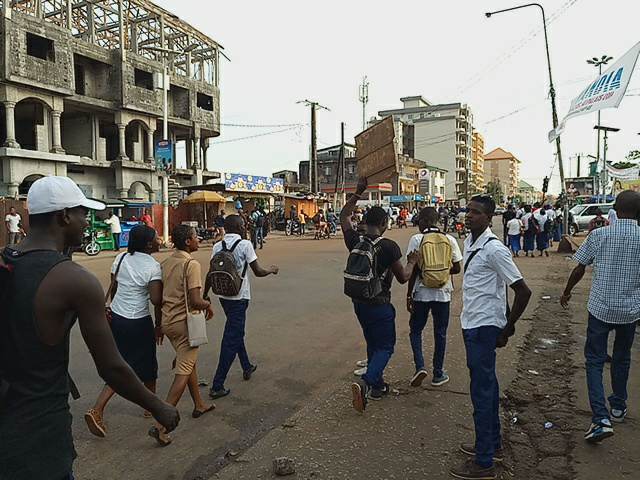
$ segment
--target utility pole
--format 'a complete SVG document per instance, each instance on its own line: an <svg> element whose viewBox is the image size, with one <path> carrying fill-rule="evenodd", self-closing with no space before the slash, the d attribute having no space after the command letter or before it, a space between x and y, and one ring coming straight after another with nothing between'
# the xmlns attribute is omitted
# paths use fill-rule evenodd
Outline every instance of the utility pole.
<svg viewBox="0 0 640 480"><path fill-rule="evenodd" d="M592 59L586 60L588 64L598 67L599 76L603 75L602 74L602 65L605 65L614 58L610 56L604 55L600 58L594 57ZM601 155L601 134L600 129L596 129L597 131L597 152L596 156L598 164L600 163ZM602 111L598 110L597 115L597 126L601 126L601 112ZM601 189L604 198L605 185L603 185ZM602 167L604 172L606 169L606 162Z"/></svg>
<svg viewBox="0 0 640 480"><path fill-rule="evenodd" d="M359 94L359 100L362 104L362 131L366 130L366 106L368 103L369 98L368 91L369 83L366 76L364 76L362 84L360 85Z"/></svg>
<svg viewBox="0 0 640 480"><path fill-rule="evenodd" d="M333 204L334 212L337 208L338 186L340 176L342 176L342 183L344 186L344 175L345 167L344 169L345 155L344 130L345 125L344 122L341 122L341 144L340 151L335 173L336 177L335 182L334 199Z"/></svg>
<svg viewBox="0 0 640 480"><path fill-rule="evenodd" d="M617 132L621 129L613 127L607 127L599 125L593 128L595 129L604 131L603 146L603 162L602 181L601 179L602 187L602 201L599 203L606 203L606 190L608 183L607 159L608 141L608 132Z"/></svg>
<svg viewBox="0 0 640 480"><path fill-rule="evenodd" d="M311 113L311 147L309 167L309 185L311 193L318 193L319 189L317 166L317 139L316 110L319 109L330 111L330 109L316 102L305 99L297 102L298 104L302 103L310 107Z"/></svg>
<svg viewBox="0 0 640 480"><path fill-rule="evenodd" d="M552 109L552 123L555 131L558 126L558 118L556 104L556 93L553 82L547 29L546 16L543 6L537 3L530 3L493 12L488 12L485 14L488 19L494 15L529 7L536 7L540 9L542 16L543 27L547 62L549 81L549 91ZM561 142L559 134L556 139L556 152L559 166L559 170L561 182L561 190L564 195L563 233L568 234L568 220L569 214L565 188L565 183L564 168L561 149Z"/></svg>

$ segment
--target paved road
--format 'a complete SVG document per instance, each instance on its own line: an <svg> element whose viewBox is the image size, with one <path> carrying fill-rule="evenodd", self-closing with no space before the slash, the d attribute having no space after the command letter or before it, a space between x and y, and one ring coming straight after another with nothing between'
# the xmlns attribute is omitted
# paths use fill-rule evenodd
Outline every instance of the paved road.
<svg viewBox="0 0 640 480"><path fill-rule="evenodd" d="M353 368L353 362L365 355L360 332L349 302L342 292L341 274L346 260L346 252L341 239L321 240L273 237L259 254L261 263L280 265L280 275L263 279L252 278L253 298L247 320L247 347L252 361L260 366L251 382L243 382L239 365L235 363L226 386L232 389L232 396L217 401L217 411L196 420L190 418L192 405L187 393L179 406L183 421L175 433L173 444L162 450L145 434L151 422L143 418L140 408L117 397L113 400L106 412L108 438L99 439L89 434L82 418L84 411L91 406L102 385L77 328L73 331L70 369L82 393L82 398L72 404L76 445L79 455L75 470L82 480L107 479L187 479L208 478L220 468L228 451L242 451L307 403L335 388L335 380ZM199 376L210 379L216 366L224 318L220 308L216 304L216 316L209 327L211 343L200 350ZM174 354L168 343L159 348L159 393L164 396L172 379L170 365ZM106 287L113 254L91 259L79 255L78 260L97 275ZM404 250L414 229L389 232ZM210 246L194 255L204 265L208 264ZM453 309L455 316L460 312L459 298L455 297ZM405 297L396 285L396 303ZM158 260L165 258L168 253L159 253Z"/></svg>

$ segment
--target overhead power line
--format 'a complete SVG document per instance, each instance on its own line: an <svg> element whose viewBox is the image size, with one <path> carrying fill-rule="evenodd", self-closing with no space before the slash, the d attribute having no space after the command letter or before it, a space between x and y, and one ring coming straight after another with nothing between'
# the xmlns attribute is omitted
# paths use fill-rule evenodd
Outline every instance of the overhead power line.
<svg viewBox="0 0 640 480"><path fill-rule="evenodd" d="M461 95L482 81L486 76L489 73L505 63L532 40L543 32L543 28L539 27L532 30L516 44L508 50L496 58L468 79L467 82L459 86L455 94L457 96ZM567 0L560 8L552 13L547 20L547 25L549 25L559 18L574 5L580 0Z"/></svg>
<svg viewBox="0 0 640 480"><path fill-rule="evenodd" d="M303 123L281 124L247 124L225 123L220 123L221 126L233 127L252 128L273 128L292 127L296 127L300 126L301 127L310 125L307 123Z"/></svg>
<svg viewBox="0 0 640 480"><path fill-rule="evenodd" d="M212 144L216 145L252 139L260 137L282 133L294 130L298 128L298 124L296 126L274 131L248 136L229 139L228 140L216 141L214 140Z"/></svg>

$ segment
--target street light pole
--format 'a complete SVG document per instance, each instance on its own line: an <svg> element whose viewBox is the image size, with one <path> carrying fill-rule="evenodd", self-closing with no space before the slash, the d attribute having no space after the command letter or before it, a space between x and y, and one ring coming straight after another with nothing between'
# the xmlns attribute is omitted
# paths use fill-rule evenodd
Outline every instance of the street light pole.
<svg viewBox="0 0 640 480"><path fill-rule="evenodd" d="M551 100L552 112L552 122L554 130L558 127L558 118L556 104L556 94L553 82L549 46L545 11L542 5L535 3L531 3L506 9L485 13L486 17L489 18L493 15L529 7L538 7L542 13L542 17L546 52L549 80L549 92ZM566 196L565 185L564 166L562 156L560 135L556 137L556 149L560 175L561 185L561 190L564 195L564 201L563 230L566 235L568 231L568 205Z"/></svg>
<svg viewBox="0 0 640 480"><path fill-rule="evenodd" d="M594 57L591 59L587 60L587 63L598 67L599 75L600 77L602 74L602 65L605 65L614 58L610 56L604 55L600 58ZM596 129L597 131L597 152L596 156L598 165L600 163L601 153L601 136L600 129ZM597 126L601 126L601 112L602 111L598 110L597 115ZM604 192L606 184L602 186L602 191L603 199L601 203L604 203ZM606 164L603 164L603 172L607 171L606 170Z"/></svg>
<svg viewBox="0 0 640 480"><path fill-rule="evenodd" d="M162 140L169 142L168 113L168 92L170 84L170 79L168 69L168 58L172 55L180 55L191 52L197 48L197 44L192 44L181 50L176 50L162 47L144 46L139 48L161 53L162 59L162 79L163 101L163 133ZM163 241L166 247L169 242L169 172L161 171L162 191L163 219Z"/></svg>

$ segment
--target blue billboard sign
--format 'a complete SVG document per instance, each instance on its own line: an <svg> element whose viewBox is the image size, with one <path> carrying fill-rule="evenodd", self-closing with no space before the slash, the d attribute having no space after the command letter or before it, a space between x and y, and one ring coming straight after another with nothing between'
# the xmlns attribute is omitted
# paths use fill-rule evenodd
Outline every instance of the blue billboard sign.
<svg viewBox="0 0 640 480"><path fill-rule="evenodd" d="M156 169L160 171L167 172L171 171L173 166L173 146L171 141L165 140L161 140L156 142L155 151L155 155Z"/></svg>
<svg viewBox="0 0 640 480"><path fill-rule="evenodd" d="M229 173L227 173L224 178L225 182L225 190L233 192L265 193L280 194L284 194L284 179L278 178Z"/></svg>

